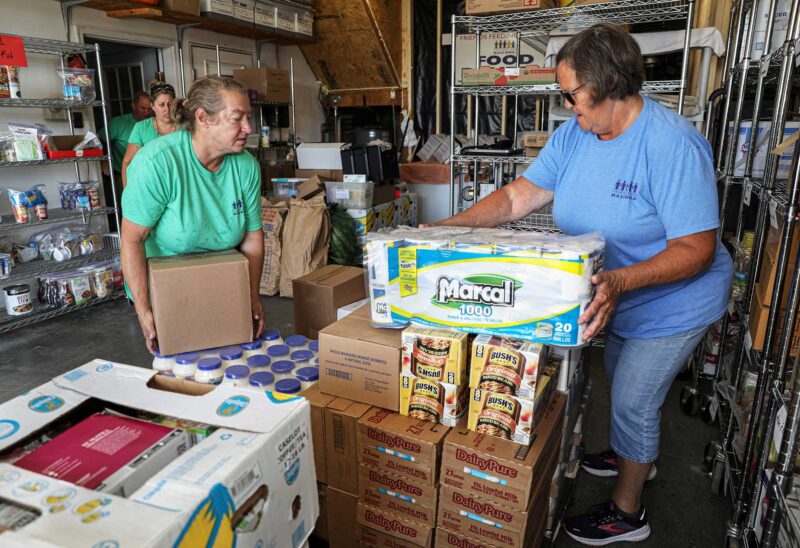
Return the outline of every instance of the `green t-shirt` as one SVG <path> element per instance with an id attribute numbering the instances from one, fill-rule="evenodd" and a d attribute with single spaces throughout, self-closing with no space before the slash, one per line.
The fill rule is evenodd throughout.
<path id="1" fill-rule="evenodd" d="M 141 147 L 160 136 L 154 126 L 153 118 L 148 118 L 136 123 L 131 132 L 128 141 L 129 143 L 137 145 Z"/>
<path id="2" fill-rule="evenodd" d="M 137 123 L 132 114 L 128 113 L 114 118 L 109 123 L 108 130 L 101 133 L 102 139 L 111 150 L 113 167 L 114 171 L 121 172 L 121 167 L 132 130 Z"/>
<path id="3" fill-rule="evenodd" d="M 220 169 L 217 173 L 209 172 L 198 160 L 192 147 L 190 132 L 178 131 L 160 138 L 138 152 L 129 166 L 127 174 L 127 185 L 121 197 L 124 217 L 135 224 L 151 228 L 145 247 L 147 257 L 168 256 L 189 253 L 231 249 L 240 244 L 246 232 L 260 230 L 262 226 L 260 197 L 260 170 L 258 162 L 247 152 L 226 155 Z"/>

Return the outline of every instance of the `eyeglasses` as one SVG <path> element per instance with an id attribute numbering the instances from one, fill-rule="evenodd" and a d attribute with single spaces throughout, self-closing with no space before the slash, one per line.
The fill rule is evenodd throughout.
<path id="1" fill-rule="evenodd" d="M 576 104 L 574 96 L 575 93 L 587 84 L 583 84 L 570 91 L 565 91 L 561 90 L 561 94 L 565 101 L 574 106 Z"/>

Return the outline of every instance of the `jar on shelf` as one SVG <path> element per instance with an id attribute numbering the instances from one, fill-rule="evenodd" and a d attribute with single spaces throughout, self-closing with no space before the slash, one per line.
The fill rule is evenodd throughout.
<path id="1" fill-rule="evenodd" d="M 264 344 L 265 347 L 270 347 L 270 346 L 283 344 L 283 341 L 281 337 L 278 329 L 273 328 L 269 328 L 264 331 L 260 337 L 260 339 Z"/>
<path id="2" fill-rule="evenodd" d="M 159 351 L 155 351 L 153 360 L 152 367 L 159 374 L 167 376 L 174 376 L 173 369 L 175 365 L 175 355 L 166 355 L 162 356 Z"/>
<path id="3" fill-rule="evenodd" d="M 281 380 L 287 378 L 293 378 L 293 372 L 295 368 L 294 362 L 287 360 L 280 360 L 272 363 L 271 366 L 271 370 L 276 380 Z"/>
<path id="4" fill-rule="evenodd" d="M 257 339 L 257 340 L 240 345 L 241 350 L 242 348 L 244 358 L 247 359 L 252 356 L 257 355 L 263 355 L 263 341 Z"/>
<path id="5" fill-rule="evenodd" d="M 312 358 L 314 357 L 314 353 L 310 350 L 302 349 L 304 350 L 297 350 L 293 351 L 290 355 L 291 360 L 294 362 L 296 367 L 300 368 L 309 366 Z"/>
<path id="6" fill-rule="evenodd" d="M 267 348 L 266 355 L 273 359 L 284 359 L 289 357 L 290 353 L 289 347 L 283 344 L 277 344 Z"/>
<path id="7" fill-rule="evenodd" d="M 251 372 L 249 367 L 241 365 L 233 365 L 225 369 L 224 376 L 222 384 L 238 387 L 242 387 L 247 386 L 249 382 L 248 380 Z"/>
<path id="8" fill-rule="evenodd" d="M 317 340 L 309 340 L 308 343 L 308 349 L 315 353 L 319 353 L 319 341 Z"/>
<path id="9" fill-rule="evenodd" d="M 197 367 L 194 378 L 195 382 L 206 384 L 220 384 L 224 377 L 224 372 L 222 362 L 219 358 L 203 358 L 197 361 Z"/>
<path id="10" fill-rule="evenodd" d="M 319 378 L 319 369 L 316 367 L 305 367 L 295 370 L 295 378 L 301 382 L 302 390 L 305 390 L 317 383 Z"/>
<path id="11" fill-rule="evenodd" d="M 252 372 L 267 370 L 269 368 L 271 361 L 269 357 L 264 355 L 255 355 L 247 358 L 247 366 L 251 369 L 251 373 Z"/>
<path id="12" fill-rule="evenodd" d="M 291 395 L 298 394 L 302 389 L 301 382 L 296 379 L 283 379 L 275 382 L 275 387 L 274 391 L 282 394 Z"/>
<path id="13" fill-rule="evenodd" d="M 273 374 L 267 371 L 259 371 L 251 374 L 248 380 L 248 388 L 258 391 L 272 391 L 274 388 L 274 378 Z"/>
<path id="14" fill-rule="evenodd" d="M 246 361 L 243 357 L 243 350 L 238 346 L 232 346 L 221 349 L 219 353 L 219 357 L 222 362 L 224 368 L 236 365 L 246 365 Z"/>
<path id="15" fill-rule="evenodd" d="M 175 364 L 173 367 L 173 373 L 175 377 L 183 379 L 190 379 L 195 375 L 198 359 L 198 354 L 194 352 L 189 353 L 179 354 L 175 356 Z"/>
<path id="16" fill-rule="evenodd" d="M 285 339 L 285 344 L 289 347 L 291 351 L 299 350 L 308 348 L 308 340 L 305 336 L 301 335 L 291 335 Z"/>

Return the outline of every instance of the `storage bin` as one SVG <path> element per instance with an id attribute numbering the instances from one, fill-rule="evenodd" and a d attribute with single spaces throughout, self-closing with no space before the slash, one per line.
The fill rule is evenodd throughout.
<path id="1" fill-rule="evenodd" d="M 340 204 L 347 209 L 366 209 L 372 207 L 374 190 L 374 183 L 370 181 L 363 183 L 337 182 L 329 181 L 325 183 L 327 199 L 328 203 L 336 203 Z"/>
<path id="2" fill-rule="evenodd" d="M 290 197 L 296 196 L 298 192 L 298 186 L 308 179 L 302 178 L 273 178 L 271 180 L 273 184 L 273 194 L 277 196 Z"/>

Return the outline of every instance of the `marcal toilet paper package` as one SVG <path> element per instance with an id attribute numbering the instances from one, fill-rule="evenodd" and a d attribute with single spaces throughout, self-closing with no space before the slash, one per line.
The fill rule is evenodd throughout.
<path id="1" fill-rule="evenodd" d="M 559 346 L 581 345 L 582 326 L 576 321 L 593 297 L 592 275 L 602 268 L 604 241 L 599 233 L 571 236 L 481 228 L 449 227 L 412 228 L 401 227 L 394 230 L 369 233 L 367 242 L 365 264 L 367 272 L 372 324 L 377 327 L 402 328 L 409 323 L 458 329 L 465 332 L 504 336 Z"/>

